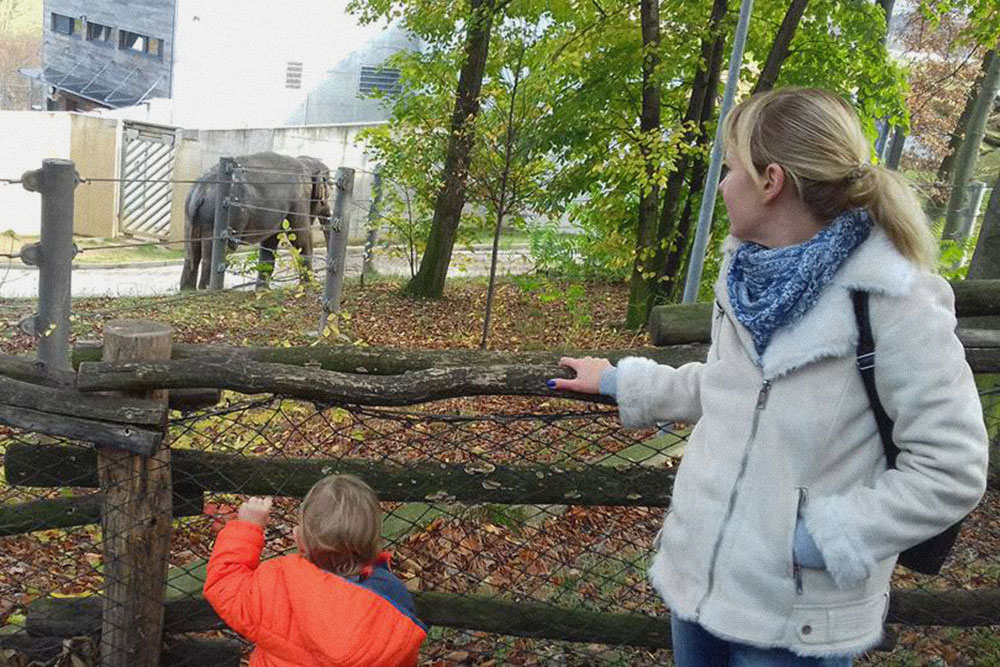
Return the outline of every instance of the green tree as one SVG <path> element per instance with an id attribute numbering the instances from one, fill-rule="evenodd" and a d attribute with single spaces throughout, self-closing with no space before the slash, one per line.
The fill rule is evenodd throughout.
<path id="1" fill-rule="evenodd" d="M 559 241 L 575 257 L 583 256 L 583 271 L 624 280 L 634 272 L 653 281 L 660 300 L 670 299 L 675 278 L 681 275 L 705 176 L 709 141 L 715 130 L 721 66 L 726 61 L 734 20 L 726 0 L 665 0 L 658 3 L 629 0 L 510 0 L 496 26 L 518 19 L 546 28 L 530 51 L 545 66 L 531 69 L 530 79 L 544 113 L 514 134 L 514 145 L 527 145 L 551 162 L 544 187 L 526 190 L 523 210 L 571 220 L 583 233 Z M 876 117 L 906 124 L 903 71 L 889 60 L 882 38 L 886 25 L 882 6 L 867 1 L 811 0 L 806 7 L 776 0 L 760 0 L 755 6 L 740 92 L 747 95 L 754 85 L 820 85 L 855 100 L 868 131 L 874 138 Z M 452 134 L 448 111 L 455 103 L 455 73 L 464 61 L 465 24 L 425 0 L 405 0 L 400 14 L 429 45 L 422 53 L 399 56 L 405 93 L 394 101 L 392 119 L 371 141 L 395 179 L 407 182 L 431 210 L 443 189 L 441 175 Z M 504 136 L 497 120 L 485 120 L 486 110 L 507 108 L 509 86 L 493 85 L 515 52 L 518 35 L 495 29 L 484 69 L 480 112 L 472 128 L 471 145 Z M 496 211 L 479 187 L 470 189 L 466 219 L 474 219 L 488 209 L 495 221 Z M 654 10 L 659 10 L 659 39 L 648 33 L 644 48 L 641 9 Z M 487 158 L 497 152 L 474 149 L 469 152 L 468 173 L 485 173 Z M 641 324 L 651 302 L 648 289 L 630 307 L 632 324 Z M 658 216 L 655 233 L 639 235 L 640 207 L 647 224 L 652 210 Z M 660 93 L 658 125 L 648 95 L 658 88 Z M 357 4 L 381 5 L 389 0 L 357 0 Z"/>
<path id="2" fill-rule="evenodd" d="M 488 72 L 484 90 L 484 103 L 479 120 L 479 136 L 470 165 L 470 201 L 480 204 L 488 211 L 493 222 L 493 243 L 482 336 L 480 345 L 483 349 L 487 347 L 492 311 L 500 237 L 505 224 L 512 217 L 521 223 L 528 202 L 536 201 L 544 179 L 555 168 L 544 152 L 544 145 L 536 141 L 538 134 L 535 129 L 540 118 L 549 112 L 546 101 L 546 91 L 538 82 L 545 83 L 538 74 L 544 70 L 546 63 L 538 57 L 540 51 L 537 47 L 543 40 L 549 22 L 536 17 L 508 18 L 496 28 L 497 38 L 496 56 L 492 64 L 500 69 Z"/>

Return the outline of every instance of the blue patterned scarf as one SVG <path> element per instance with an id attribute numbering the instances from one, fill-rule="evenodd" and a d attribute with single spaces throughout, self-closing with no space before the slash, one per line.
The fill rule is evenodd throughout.
<path id="1" fill-rule="evenodd" d="M 872 219 L 864 208 L 845 211 L 809 240 L 792 246 L 770 248 L 751 242 L 743 242 L 735 252 L 727 276 L 728 295 L 736 317 L 750 332 L 758 355 L 762 355 L 774 334 L 779 328 L 795 323 L 813 306 L 822 290 L 854 249 L 867 238 L 872 226 Z"/>

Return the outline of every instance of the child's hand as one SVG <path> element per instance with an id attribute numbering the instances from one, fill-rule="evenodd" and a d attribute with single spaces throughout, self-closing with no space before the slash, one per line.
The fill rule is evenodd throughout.
<path id="1" fill-rule="evenodd" d="M 590 357 L 578 358 L 563 357 L 558 364 L 573 369 L 576 373 L 576 377 L 572 379 L 551 379 L 548 384 L 550 388 L 585 393 L 599 393 L 601 377 L 604 370 L 613 366 L 607 359 Z"/>
<path id="2" fill-rule="evenodd" d="M 272 504 L 272 497 L 251 497 L 239 508 L 237 518 L 240 520 L 256 524 L 262 527 L 266 527 L 269 518 L 269 514 Z"/>

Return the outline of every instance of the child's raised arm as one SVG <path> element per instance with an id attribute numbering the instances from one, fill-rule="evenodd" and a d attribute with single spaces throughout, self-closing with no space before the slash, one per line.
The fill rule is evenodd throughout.
<path id="1" fill-rule="evenodd" d="M 263 530 L 267 523 L 272 502 L 270 498 L 253 497 L 247 500 L 239 509 L 237 519 L 229 522 L 219 534 L 208 563 L 204 591 L 205 597 L 219 615 L 231 628 L 251 641 L 257 641 L 256 634 L 261 620 L 259 611 L 264 602 L 254 576 L 259 564 L 264 541 Z"/>

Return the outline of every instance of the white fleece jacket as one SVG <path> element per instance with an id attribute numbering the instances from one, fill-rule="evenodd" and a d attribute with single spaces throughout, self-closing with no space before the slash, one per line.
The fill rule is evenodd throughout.
<path id="1" fill-rule="evenodd" d="M 718 285 L 708 361 L 674 368 L 636 357 L 619 361 L 616 379 L 621 418 L 626 426 L 640 427 L 663 421 L 696 422 L 679 469 L 649 578 L 673 612 L 721 637 L 761 647 L 785 647 L 802 656 L 857 654 L 880 642 L 896 554 L 946 528 L 972 509 L 986 490 L 987 440 L 980 401 L 955 328 L 952 290 L 942 278 L 920 270 L 900 255 L 878 228 L 848 259 L 801 320 L 777 332 L 759 361 L 748 332 L 734 318 L 723 279 L 735 241 L 730 238 Z M 868 290 L 876 351 L 876 383 L 881 400 L 894 423 L 893 439 L 901 450 L 895 469 L 889 470 L 855 360 L 857 333 L 850 297 L 851 288 Z M 824 559 L 826 569 L 794 568 L 792 553 L 796 517 L 801 514 Z"/>

